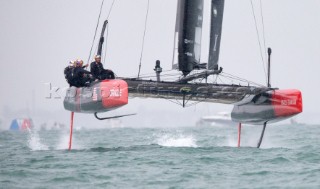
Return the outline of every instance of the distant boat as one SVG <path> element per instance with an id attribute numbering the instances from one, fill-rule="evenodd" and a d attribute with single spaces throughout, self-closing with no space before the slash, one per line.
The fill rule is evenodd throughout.
<path id="1" fill-rule="evenodd" d="M 24 131 L 30 129 L 34 128 L 33 127 L 33 123 L 32 119 L 28 118 L 22 118 L 20 119 L 16 119 L 12 120 L 10 127 L 10 130 L 15 131 Z"/>
<path id="2" fill-rule="evenodd" d="M 123 124 L 121 120 L 119 119 L 110 119 L 112 120 L 107 120 L 105 123 L 105 128 L 123 128 Z"/>
<path id="3" fill-rule="evenodd" d="M 231 114 L 230 112 L 220 112 L 215 115 L 211 116 L 205 116 L 201 117 L 199 121 L 197 122 L 197 126 L 217 126 L 230 125 L 236 123 L 232 121 Z"/>
<path id="4" fill-rule="evenodd" d="M 56 121 L 50 120 L 49 121 L 45 121 L 47 122 L 41 124 L 40 126 L 40 130 L 57 130 L 66 129 L 66 126 L 63 124 Z"/>
<path id="5" fill-rule="evenodd" d="M 297 119 L 298 118 L 291 118 L 290 120 L 290 124 L 293 125 L 305 125 L 305 123 L 298 122 Z"/>

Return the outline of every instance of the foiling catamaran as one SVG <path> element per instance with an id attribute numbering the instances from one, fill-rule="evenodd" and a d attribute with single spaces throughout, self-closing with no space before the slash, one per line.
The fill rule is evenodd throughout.
<path id="1" fill-rule="evenodd" d="M 208 82 L 208 77 L 213 76 L 218 76 L 223 74 L 223 69 L 218 65 L 219 57 L 223 18 L 224 8 L 224 0 L 211 0 L 211 16 L 209 56 L 208 63 L 200 63 L 201 40 L 204 6 L 204 0 L 178 0 L 175 34 L 174 58 L 173 69 L 177 69 L 183 73 L 174 81 L 167 81 L 161 80 L 161 75 L 162 69 L 159 61 L 156 61 L 156 65 L 154 70 L 156 73 L 156 80 L 140 78 L 140 70 L 137 78 L 123 78 L 119 77 L 114 80 L 105 80 L 92 83 L 90 87 L 77 88 L 71 87 L 67 92 L 64 102 L 65 109 L 71 111 L 71 125 L 69 149 L 71 148 L 74 112 L 79 113 L 93 113 L 97 119 L 102 120 L 122 117 L 130 115 L 123 115 L 104 118 L 101 118 L 96 114 L 113 110 L 128 104 L 128 97 L 164 99 L 180 102 L 183 107 L 187 106 L 189 102 L 200 102 L 230 104 L 234 105 L 231 115 L 233 121 L 239 123 L 238 128 L 238 147 L 240 147 L 241 123 L 259 125 L 263 125 L 263 129 L 257 147 L 259 148 L 263 139 L 267 123 L 277 122 L 294 116 L 302 112 L 302 96 L 300 91 L 295 89 L 281 90 L 271 87 L 270 82 L 270 68 L 271 48 L 268 49 L 268 81 L 267 86 L 220 84 L 216 82 Z M 105 21 L 103 26 L 99 44 L 97 54 L 101 56 L 104 40 L 104 34 L 108 21 Z M 195 74 L 194 70 L 198 70 Z"/>

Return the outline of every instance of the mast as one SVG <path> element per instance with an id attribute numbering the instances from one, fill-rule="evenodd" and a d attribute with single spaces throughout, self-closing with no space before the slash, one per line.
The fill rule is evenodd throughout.
<path id="1" fill-rule="evenodd" d="M 271 73 L 271 59 L 272 49 L 270 48 L 268 48 L 268 76 L 267 87 L 269 87 L 270 89 L 271 85 L 270 81 Z"/>
<path id="2" fill-rule="evenodd" d="M 203 14 L 203 0 L 178 0 L 177 16 L 176 29 L 176 38 L 178 38 L 178 56 L 177 58 L 178 62 L 178 66 L 173 64 L 173 68 L 178 67 L 185 77 L 187 75 L 193 70 L 203 67 L 200 63 L 201 45 L 202 32 Z"/>
<path id="3" fill-rule="evenodd" d="M 100 55 L 101 57 L 102 53 L 102 49 L 104 41 L 104 35 L 106 27 L 108 23 L 108 19 L 107 21 L 106 19 L 103 25 L 102 31 L 100 37 L 98 48 L 97 55 Z"/>
<path id="4" fill-rule="evenodd" d="M 218 62 L 219 60 L 220 46 L 222 30 L 223 17 L 224 9 L 224 0 L 212 0 L 211 9 L 211 22 L 210 41 L 209 53 L 208 68 L 210 70 L 219 70 Z"/>

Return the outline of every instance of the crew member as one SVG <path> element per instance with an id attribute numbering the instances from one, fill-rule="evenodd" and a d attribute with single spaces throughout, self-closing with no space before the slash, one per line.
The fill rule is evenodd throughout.
<path id="1" fill-rule="evenodd" d="M 100 55 L 96 55 L 95 58 L 95 62 L 92 62 L 90 66 L 90 69 L 92 74 L 95 79 L 100 80 L 111 79 L 115 79 L 115 76 L 113 71 L 106 69 L 103 68 L 103 64 L 101 62 L 101 57 Z"/>
<path id="2" fill-rule="evenodd" d="M 73 82 L 72 84 L 75 84 L 72 86 L 78 87 L 82 87 L 89 86 L 92 81 L 94 80 L 90 72 L 85 70 L 84 69 L 83 62 L 82 60 L 78 60 L 77 59 L 75 68 L 72 70 Z"/>
<path id="3" fill-rule="evenodd" d="M 64 70 L 64 73 L 66 81 L 67 81 L 70 86 L 72 85 L 72 70 L 74 67 L 74 61 L 70 61 L 69 63 L 69 67 L 68 65 Z"/>

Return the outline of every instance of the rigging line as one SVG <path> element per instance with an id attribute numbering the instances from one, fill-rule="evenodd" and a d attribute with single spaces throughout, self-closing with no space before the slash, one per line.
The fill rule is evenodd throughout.
<path id="1" fill-rule="evenodd" d="M 176 77 L 179 75 L 175 74 L 163 74 L 161 75 L 162 79 L 164 77 Z M 149 74 L 151 75 L 144 75 L 138 78 L 153 78 L 158 77 L 153 74 L 154 75 Z M 133 78 L 135 77 L 131 77 L 129 78 Z"/>
<path id="2" fill-rule="evenodd" d="M 145 74 L 140 74 L 140 77 L 138 78 L 145 78 L 150 76 L 151 77 L 158 77 L 153 74 L 155 73 L 147 73 Z M 135 76 L 126 76 L 129 78 L 133 78 L 133 79 L 138 77 L 136 76 L 138 75 L 133 75 Z M 161 78 L 163 76 L 169 75 L 170 74 L 161 74 Z M 177 75 L 179 74 L 175 75 L 175 76 L 179 76 Z M 172 73 L 171 75 L 173 75 Z"/>
<path id="3" fill-rule="evenodd" d="M 94 36 L 93 39 L 92 44 L 89 55 L 87 63 L 89 63 L 91 57 L 92 51 L 96 37 L 97 32 L 100 21 L 100 19 L 103 7 L 104 1 L 105 0 L 102 0 L 100 8 L 100 10 L 97 23 Z"/>
<path id="4" fill-rule="evenodd" d="M 237 80 L 242 82 L 246 82 L 250 83 L 250 81 L 248 81 L 248 80 L 237 77 L 231 75 L 225 74 L 227 75 L 221 74 L 222 76 L 227 78 Z"/>
<path id="5" fill-rule="evenodd" d="M 107 20 L 108 20 L 113 8 L 115 1 L 116 0 L 113 0 L 112 4 L 109 10 L 108 17 L 107 15 Z"/>
<path id="6" fill-rule="evenodd" d="M 150 0 L 148 0 L 147 3 L 147 10 L 145 20 L 145 25 L 143 37 L 142 46 L 140 58 L 139 68 L 138 75 L 137 79 L 138 77 L 139 79 L 141 68 L 142 60 L 144 48 L 144 44 L 145 38 L 147 27 L 147 23 L 148 19 L 149 11 Z"/>
<path id="7" fill-rule="evenodd" d="M 221 74 L 223 76 L 228 78 L 237 80 L 242 82 L 246 82 L 247 83 L 256 85 L 261 87 L 265 87 L 265 86 L 255 82 L 250 81 L 246 79 L 245 79 L 235 76 L 232 75 L 224 72 L 225 73 Z M 224 74 L 226 75 L 223 75 Z"/>
<path id="8" fill-rule="evenodd" d="M 161 77 L 168 76 L 180 76 L 177 74 L 173 74 L 167 73 L 169 74 L 161 74 Z M 157 76 L 153 74 L 151 75 L 152 74 L 143 76 L 141 77 L 157 77 Z"/>
<path id="9" fill-rule="evenodd" d="M 243 82 L 256 85 L 262 87 L 266 87 L 262 85 L 248 80 L 246 79 L 241 78 L 236 76 L 234 76 L 230 74 L 224 73 L 225 75 L 222 74 L 222 76 L 226 77 L 227 78 L 233 79 Z"/>
<path id="10" fill-rule="evenodd" d="M 260 9 L 262 22 L 263 32 L 264 47 L 264 53 L 265 51 L 264 55 L 266 56 L 267 52 L 266 46 L 265 31 L 264 18 L 263 14 L 263 10 L 262 6 L 263 8 L 262 1 L 263 0 L 260 0 Z"/>
<path id="11" fill-rule="evenodd" d="M 174 100 L 168 99 L 164 97 L 159 97 L 170 102 L 176 104 L 180 106 L 182 106 L 184 105 L 177 100 L 175 102 Z"/>
<path id="12" fill-rule="evenodd" d="M 222 76 L 225 78 L 230 80 L 233 84 L 234 85 L 238 85 L 233 83 L 235 83 L 234 80 L 244 83 L 245 83 L 245 81 L 238 80 L 234 78 L 226 76 Z M 239 83 L 239 86 L 241 86 L 241 83 Z M 250 84 L 251 83 L 247 82 L 246 83 Z"/>
<path id="13" fill-rule="evenodd" d="M 201 103 L 205 102 L 205 100 L 201 101 L 199 101 L 191 103 L 185 106 L 187 108 L 193 106 L 195 106 Z"/>
<path id="14" fill-rule="evenodd" d="M 222 82 L 220 83 L 225 84 L 219 76 L 218 79 Z"/>
<path id="15" fill-rule="evenodd" d="M 261 87 L 267 87 L 263 85 L 249 80 L 242 78 L 241 78 L 237 76 L 235 76 L 231 74 L 229 74 L 225 72 L 222 73 L 228 75 L 230 75 L 228 76 L 235 78 L 233 79 L 238 79 L 239 81 L 244 80 L 242 81 L 247 82 L 253 84 L 254 84 Z"/>
<path id="16" fill-rule="evenodd" d="M 154 74 L 154 71 L 153 73 L 149 73 L 141 74 L 141 76 L 146 76 Z M 130 78 L 136 78 L 136 75 L 132 76 L 127 76 Z M 163 72 L 165 72 L 164 70 Z"/>
<path id="17" fill-rule="evenodd" d="M 217 84 L 217 82 L 219 75 L 217 75 L 214 81 L 215 84 Z"/>
<path id="18" fill-rule="evenodd" d="M 108 20 L 110 16 L 114 6 L 115 2 L 115 0 L 113 0 L 112 4 L 111 4 L 107 18 L 107 20 Z M 108 46 L 107 42 L 105 44 L 105 50 L 104 61 L 106 61 L 107 52 L 108 50 Z M 106 41 L 107 41 L 108 41 L 109 31 L 109 23 L 107 26 L 106 39 Z"/>
<path id="19" fill-rule="evenodd" d="M 263 66 L 263 68 L 265 76 L 266 81 L 267 83 L 267 76 L 266 71 L 265 64 L 263 56 L 262 49 L 261 45 L 259 32 L 257 24 L 257 22 L 256 18 L 253 4 L 252 0 L 250 0 L 252 9 L 252 11 L 254 19 L 256 31 L 259 45 L 260 53 Z"/>

